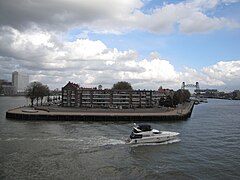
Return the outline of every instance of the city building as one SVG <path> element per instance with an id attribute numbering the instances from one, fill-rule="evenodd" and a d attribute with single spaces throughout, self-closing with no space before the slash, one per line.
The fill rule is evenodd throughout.
<path id="1" fill-rule="evenodd" d="M 12 74 L 12 84 L 14 87 L 14 94 L 23 94 L 25 90 L 29 83 L 29 76 L 25 74 L 17 72 L 18 71 L 14 71 Z"/>
<path id="2" fill-rule="evenodd" d="M 14 95 L 14 87 L 12 86 L 12 82 L 9 82 L 5 80 L 0 80 L 0 95 Z"/>
<path id="3" fill-rule="evenodd" d="M 160 98 L 167 96 L 160 91 L 144 90 L 116 90 L 106 89 L 102 90 L 102 85 L 98 88 L 83 88 L 76 84 L 69 81 L 62 89 L 62 107 L 83 107 L 106 108 L 124 108 L 153 107 L 158 106 Z"/>

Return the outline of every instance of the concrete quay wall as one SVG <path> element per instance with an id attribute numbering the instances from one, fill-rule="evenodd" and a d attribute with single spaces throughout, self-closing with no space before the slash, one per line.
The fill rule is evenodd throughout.
<path id="1" fill-rule="evenodd" d="M 172 110 L 164 112 L 160 111 L 151 110 L 147 111 L 142 111 L 138 110 L 134 111 L 124 111 L 126 110 L 112 111 L 107 110 L 105 111 L 99 111 L 95 110 L 87 111 L 47 111 L 43 109 L 28 110 L 26 107 L 22 107 L 6 111 L 6 118 L 10 119 L 27 120 L 38 120 L 61 121 L 170 121 L 185 120 L 191 117 L 192 112 L 194 105 L 193 101 L 182 107 L 176 108 Z"/>

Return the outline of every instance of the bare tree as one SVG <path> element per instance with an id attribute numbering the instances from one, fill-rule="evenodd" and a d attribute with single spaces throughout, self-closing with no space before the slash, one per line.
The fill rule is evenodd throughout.
<path id="1" fill-rule="evenodd" d="M 30 83 L 28 87 L 27 87 L 25 91 L 26 93 L 26 97 L 29 98 L 30 98 L 31 102 L 31 106 L 33 106 L 33 103 L 36 98 L 37 101 L 37 106 L 38 104 L 39 99 L 41 100 L 41 104 L 42 106 L 42 101 L 45 96 L 48 96 L 49 92 L 49 89 L 47 85 L 44 85 L 40 82 L 33 82 L 31 83 Z"/>

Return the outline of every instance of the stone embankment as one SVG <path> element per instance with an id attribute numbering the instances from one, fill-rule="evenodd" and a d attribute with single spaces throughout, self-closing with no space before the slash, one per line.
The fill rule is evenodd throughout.
<path id="1" fill-rule="evenodd" d="M 50 107 L 35 107 L 34 109 L 29 107 L 22 107 L 9 110 L 6 113 L 6 118 L 10 119 L 27 120 L 40 120 L 63 121 L 76 120 L 81 121 L 164 121 L 168 121 L 185 120 L 191 116 L 194 105 L 194 102 L 190 102 L 180 105 L 176 108 L 160 108 L 124 109 L 101 109 L 87 108 L 89 109 L 83 108 L 72 108 Z"/>

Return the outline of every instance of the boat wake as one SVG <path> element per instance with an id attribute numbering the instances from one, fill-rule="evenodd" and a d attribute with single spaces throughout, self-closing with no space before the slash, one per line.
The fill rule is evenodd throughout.
<path id="1" fill-rule="evenodd" d="M 84 138 L 83 141 L 88 145 L 93 146 L 97 147 L 95 146 L 100 146 L 115 145 L 125 144 L 126 143 L 122 140 L 118 139 L 114 139 L 102 136 L 100 136 L 96 137 Z"/>
<path id="2" fill-rule="evenodd" d="M 75 143 L 84 145 L 89 146 L 101 146 L 112 145 L 125 144 L 125 142 L 123 140 L 110 138 L 103 136 L 96 136 L 94 137 L 73 138 L 56 137 L 40 138 L 20 138 L 16 137 L 6 138 L 0 138 L 0 141 L 4 141 L 8 142 L 15 141 L 43 141 L 41 142 L 48 141 L 54 141 L 70 143 Z"/>

